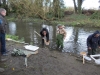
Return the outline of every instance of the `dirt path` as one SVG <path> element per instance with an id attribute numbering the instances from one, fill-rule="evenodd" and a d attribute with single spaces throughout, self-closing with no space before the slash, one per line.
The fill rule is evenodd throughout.
<path id="1" fill-rule="evenodd" d="M 7 56 L 3 56 L 3 58 L 7 58 L 8 60 L 4 63 L 0 63 L 0 66 L 4 67 L 6 71 L 4 73 L 0 73 L 0 75 L 100 75 L 100 66 L 96 66 L 95 64 L 89 62 L 85 62 L 87 63 L 83 65 L 82 62 L 82 61 L 75 60 L 78 58 L 74 55 L 69 53 L 62 53 L 58 51 L 51 51 L 47 48 L 41 48 L 39 49 L 39 53 L 35 55 L 31 55 L 28 59 L 28 66 L 29 67 L 25 68 L 24 61 L 24 57 L 20 56 L 16 57 L 12 57 L 11 54 L 11 52 L 14 48 L 23 49 L 23 45 L 22 44 L 18 44 L 13 42 L 7 42 L 7 49 L 10 50 L 9 55 Z"/>

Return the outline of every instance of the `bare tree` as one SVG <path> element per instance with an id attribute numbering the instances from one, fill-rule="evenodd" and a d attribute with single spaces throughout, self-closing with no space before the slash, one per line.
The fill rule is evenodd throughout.
<path id="1" fill-rule="evenodd" d="M 49 13 L 53 14 L 52 18 L 49 18 L 49 19 L 53 20 L 54 17 L 57 17 L 58 18 L 61 13 L 61 8 L 62 10 L 61 3 L 63 0 L 53 0 L 53 2 L 50 0 L 9 0 L 9 2 L 10 6 L 8 7 L 11 7 L 12 11 L 15 11 L 17 14 L 17 18 L 18 16 L 21 17 L 31 17 L 29 16 L 34 17 L 38 17 L 43 19 L 48 20 L 48 16 L 50 14 L 46 14 Z"/>
<path id="2" fill-rule="evenodd" d="M 75 13 L 77 13 L 77 8 L 75 0 L 73 0 L 74 6 Z"/>
<path id="3" fill-rule="evenodd" d="M 81 8 L 83 0 L 79 0 L 77 1 L 78 3 L 78 13 L 81 14 L 82 12 Z"/>
<path id="4" fill-rule="evenodd" d="M 81 14 L 82 12 L 82 7 L 81 7 L 84 0 L 73 0 L 75 13 L 77 13 Z"/>

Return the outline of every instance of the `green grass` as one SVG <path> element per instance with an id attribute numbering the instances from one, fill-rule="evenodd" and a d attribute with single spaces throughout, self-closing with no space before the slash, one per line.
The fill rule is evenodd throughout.
<path id="1" fill-rule="evenodd" d="M 66 17 L 61 20 L 57 21 L 52 21 L 52 23 L 61 24 L 72 26 L 81 26 L 84 27 L 82 26 L 89 27 L 100 27 L 100 20 L 96 19 L 90 19 L 90 16 L 88 16 L 81 14 L 82 15 L 76 14 L 72 14 L 74 15 L 64 16 Z"/>
<path id="2" fill-rule="evenodd" d="M 9 38 L 16 41 L 23 42 L 24 42 L 24 38 L 23 36 L 20 40 L 19 37 L 19 36 L 12 35 L 8 34 L 6 34 L 6 38 Z"/>

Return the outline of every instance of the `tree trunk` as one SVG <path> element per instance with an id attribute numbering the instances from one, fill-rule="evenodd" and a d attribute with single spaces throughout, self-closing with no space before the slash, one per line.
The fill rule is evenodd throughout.
<path id="1" fill-rule="evenodd" d="M 2 6 L 1 0 L 0 1 L 0 6 Z"/>
<path id="2" fill-rule="evenodd" d="M 74 6 L 74 12 L 77 13 L 77 8 L 75 0 L 73 0 Z"/>
<path id="3" fill-rule="evenodd" d="M 59 5 L 60 1 L 58 0 L 53 0 L 53 4 L 54 14 L 55 17 L 59 17 L 59 10 L 60 6 Z"/>
<path id="4" fill-rule="evenodd" d="M 4 7 L 6 4 L 6 0 L 2 0 Z"/>
<path id="5" fill-rule="evenodd" d="M 78 13 L 81 14 L 82 12 L 81 8 L 82 4 L 82 0 L 78 0 Z"/>

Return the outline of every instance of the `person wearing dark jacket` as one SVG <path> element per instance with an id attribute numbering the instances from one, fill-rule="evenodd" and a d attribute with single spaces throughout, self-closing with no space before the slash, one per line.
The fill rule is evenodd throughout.
<path id="1" fill-rule="evenodd" d="M 5 25 L 7 24 L 5 18 L 4 20 L 4 16 L 6 16 L 6 10 L 4 8 L 0 8 L 0 62 L 5 61 L 6 61 L 6 59 L 2 59 L 1 57 L 2 55 L 6 55 L 5 40 L 5 36 L 6 30 Z M 4 68 L 0 68 L 0 72 L 4 72 L 5 71 Z"/>
<path id="2" fill-rule="evenodd" d="M 99 31 L 95 31 L 94 33 L 88 36 L 87 41 L 88 54 L 89 55 L 95 55 L 96 54 L 96 50 L 99 45 L 99 49 L 100 47 L 100 32 Z"/>
<path id="3" fill-rule="evenodd" d="M 1 54 L 3 55 L 7 55 L 6 52 L 7 52 L 6 47 L 5 37 L 6 31 L 6 27 L 7 23 L 4 17 L 6 16 L 6 10 L 4 8 L 0 8 L 0 35 L 1 47 Z"/>
<path id="4" fill-rule="evenodd" d="M 42 38 L 42 45 L 44 48 L 44 43 L 47 42 L 49 42 L 49 33 L 47 29 L 46 28 L 42 28 L 42 31 L 41 29 L 40 34 Z"/>

